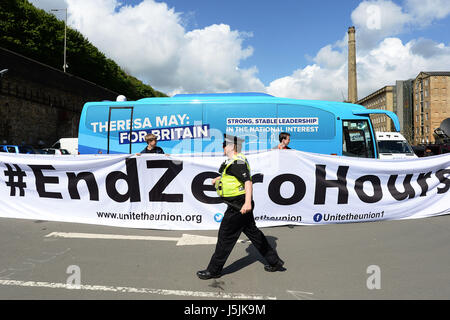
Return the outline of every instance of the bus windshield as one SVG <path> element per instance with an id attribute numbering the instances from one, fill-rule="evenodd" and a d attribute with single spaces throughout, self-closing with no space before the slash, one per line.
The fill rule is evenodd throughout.
<path id="1" fill-rule="evenodd" d="M 343 120 L 343 155 L 348 156 L 354 157 L 373 158 L 375 157 L 374 150 L 373 139 L 370 128 L 368 120 Z"/>

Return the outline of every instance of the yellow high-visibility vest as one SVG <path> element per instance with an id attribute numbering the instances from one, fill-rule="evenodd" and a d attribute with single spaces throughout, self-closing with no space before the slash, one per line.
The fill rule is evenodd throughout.
<path id="1" fill-rule="evenodd" d="M 234 197 L 240 195 L 245 194 L 245 187 L 244 183 L 240 181 L 234 176 L 227 174 L 227 169 L 236 161 L 241 161 L 245 162 L 250 174 L 250 167 L 245 156 L 239 153 L 239 154 L 235 155 L 230 159 L 227 162 L 220 179 L 216 181 L 215 186 L 217 192 L 219 196 L 224 197 Z"/>

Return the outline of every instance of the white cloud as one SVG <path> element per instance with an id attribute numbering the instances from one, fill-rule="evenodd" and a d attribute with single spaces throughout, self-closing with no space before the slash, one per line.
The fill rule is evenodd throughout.
<path id="1" fill-rule="evenodd" d="M 328 45 L 320 49 L 316 56 L 313 60 L 318 64 L 333 69 L 341 67 L 347 60 L 347 55 L 342 51 L 340 51 L 334 50 L 332 45 Z"/>
<path id="2" fill-rule="evenodd" d="M 380 41 L 387 37 L 396 36 L 406 31 L 410 31 L 428 26 L 437 20 L 445 18 L 450 15 L 450 0 L 405 0 L 403 6 L 398 5 L 392 1 L 388 0 L 366 0 L 361 2 L 351 15 L 352 21 L 358 31 L 357 36 L 358 48 L 361 50 L 371 49 Z"/>
<path id="3" fill-rule="evenodd" d="M 450 1 L 446 0 L 405 0 L 405 6 L 414 18 L 416 22 L 420 25 L 427 25 L 431 23 L 437 19 L 442 19 L 446 17 L 450 14 Z"/>
<path id="4" fill-rule="evenodd" d="M 316 64 L 314 64 L 295 71 L 292 75 L 278 79 L 271 82 L 267 90 L 269 94 L 279 97 L 306 99 L 329 100 L 343 101 L 343 95 L 347 96 L 346 75 L 346 70 L 343 65 L 340 68 L 336 69 L 323 68 Z"/>
<path id="5" fill-rule="evenodd" d="M 428 59 L 438 57 L 443 55 L 448 56 L 450 53 L 450 48 L 446 47 L 444 43 L 438 43 L 432 40 L 428 39 L 421 38 L 413 41 L 411 49 L 413 53 L 421 56 Z"/>
<path id="6" fill-rule="evenodd" d="M 257 68 L 243 69 L 239 69 L 239 63 L 253 54 L 253 48 L 249 47 L 243 48 L 242 43 L 244 39 L 242 34 L 237 31 L 232 31 L 228 25 L 221 24 L 209 26 L 203 29 L 198 29 L 185 34 L 185 45 L 180 48 L 179 68 L 174 76 L 177 81 L 176 91 L 199 92 L 209 92 L 248 91 L 254 90 L 259 91 L 264 90 L 264 85 L 256 78 Z"/>
<path id="7" fill-rule="evenodd" d="M 158 88 L 167 88 L 171 83 L 171 77 L 175 74 L 179 59 L 179 50 L 184 44 L 184 29 L 179 22 L 179 15 L 173 9 L 169 9 L 165 3 L 157 3 L 153 1 L 144 1 L 135 7 L 123 6 L 117 11 L 119 4 L 116 0 L 67 0 L 69 5 L 69 24 L 79 31 L 104 53 L 133 75 Z"/>
<path id="8" fill-rule="evenodd" d="M 358 49 L 363 50 L 373 47 L 379 41 L 389 36 L 400 34 L 413 20 L 412 16 L 404 11 L 402 7 L 399 6 L 391 1 L 381 0 L 377 0 L 375 1 L 364 1 L 360 3 L 356 9 L 352 12 L 351 17 L 357 31 L 357 37 Z"/>

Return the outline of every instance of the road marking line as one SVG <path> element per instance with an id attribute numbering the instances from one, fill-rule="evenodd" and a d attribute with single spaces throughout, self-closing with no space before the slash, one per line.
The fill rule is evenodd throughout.
<path id="1" fill-rule="evenodd" d="M 136 240 L 159 241 L 177 241 L 177 246 L 194 245 L 214 245 L 218 242 L 216 237 L 202 236 L 196 235 L 184 234 L 180 237 L 172 237 L 150 236 L 123 235 L 107 234 L 76 233 L 66 232 L 53 232 L 45 236 L 47 238 L 68 238 L 91 239 L 98 239 L 121 240 Z M 238 240 L 237 243 L 245 243 L 245 240 Z"/>
<path id="2" fill-rule="evenodd" d="M 68 238 L 72 238 L 95 239 L 106 239 L 129 240 L 146 240 L 169 241 L 179 241 L 180 237 L 171 237 L 149 236 L 123 235 L 105 234 L 99 234 L 81 233 L 59 232 L 53 232 L 45 236 L 45 237 Z"/>
<path id="3" fill-rule="evenodd" d="M 98 291 L 110 292 L 127 293 L 152 294 L 164 295 L 168 296 L 172 295 L 177 296 L 198 297 L 202 298 L 225 299 L 263 300 L 275 300 L 278 298 L 274 297 L 253 294 L 235 293 L 211 292 L 188 291 L 182 290 L 153 289 L 149 288 L 118 287 L 111 286 L 91 285 L 76 285 L 60 283 L 41 282 L 31 281 L 8 280 L 0 280 L 0 285 L 10 286 L 31 287 L 35 287 L 57 289 L 79 290 Z"/>
<path id="4" fill-rule="evenodd" d="M 290 294 L 292 294 L 297 300 L 301 300 L 305 299 L 310 300 L 314 299 L 311 296 L 315 294 L 311 292 L 300 291 L 288 290 L 285 291 Z"/>

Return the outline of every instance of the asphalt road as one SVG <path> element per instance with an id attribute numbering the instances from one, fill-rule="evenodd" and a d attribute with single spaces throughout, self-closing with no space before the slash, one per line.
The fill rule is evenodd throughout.
<path id="1" fill-rule="evenodd" d="M 167 231 L 134 229 L 67 223 L 0 218 L 0 299 L 153 299 L 157 300 L 236 299 L 320 300 L 325 299 L 450 299 L 450 215 L 425 219 L 332 225 L 262 228 L 264 232 L 285 262 L 286 271 L 271 273 L 264 271 L 262 259 L 249 242 L 244 241 L 236 245 L 227 263 L 222 278 L 203 281 L 195 276 L 196 271 L 205 268 L 214 249 L 214 244 L 177 245 L 177 239 L 185 234 L 216 237 L 217 231 Z M 74 238 L 74 233 L 89 234 L 94 237 L 102 234 L 147 237 L 142 238 L 103 239 L 99 238 Z M 69 238 L 50 236 L 53 232 L 69 234 Z M 246 240 L 243 234 L 240 239 Z"/>

